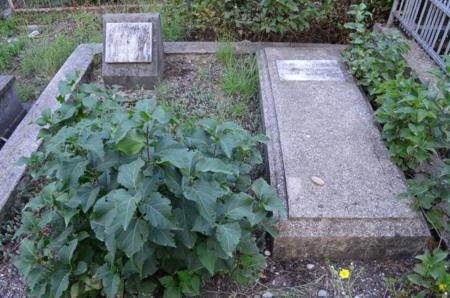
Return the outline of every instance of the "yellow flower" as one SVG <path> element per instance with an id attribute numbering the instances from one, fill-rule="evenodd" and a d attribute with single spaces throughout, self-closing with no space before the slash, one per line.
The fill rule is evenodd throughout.
<path id="1" fill-rule="evenodd" d="M 438 287 L 441 292 L 445 292 L 447 288 L 447 285 L 445 284 L 439 284 Z"/>
<path id="2" fill-rule="evenodd" d="M 339 271 L 339 275 L 341 279 L 348 279 L 350 276 L 350 271 L 347 269 L 342 269 Z"/>

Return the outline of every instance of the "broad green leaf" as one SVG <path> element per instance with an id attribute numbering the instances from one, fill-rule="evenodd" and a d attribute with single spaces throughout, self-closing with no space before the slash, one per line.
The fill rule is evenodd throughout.
<path id="1" fill-rule="evenodd" d="M 79 240 L 75 239 L 71 241 L 68 244 L 63 246 L 59 251 L 58 256 L 61 262 L 65 264 L 70 264 L 73 254 L 77 246 Z"/>
<path id="2" fill-rule="evenodd" d="M 84 213 L 87 213 L 89 210 L 94 204 L 96 200 L 100 190 L 100 188 L 91 183 L 87 183 L 89 184 L 84 184 L 78 187 L 75 193 L 70 201 L 67 205 L 72 208 L 75 208 L 81 205 L 82 209 Z"/>
<path id="3" fill-rule="evenodd" d="M 140 181 L 142 176 L 141 174 L 141 170 L 145 163 L 142 159 L 139 158 L 134 161 L 128 164 L 121 165 L 118 170 L 118 177 L 117 179 L 120 184 L 125 187 L 129 189 L 131 189 L 137 191 L 138 185 Z"/>
<path id="4" fill-rule="evenodd" d="M 163 298 L 180 298 L 182 297 L 181 292 L 175 280 L 172 276 L 165 276 L 161 278 L 159 278 L 160 283 L 162 284 L 165 289 Z"/>
<path id="5" fill-rule="evenodd" d="M 171 204 L 170 200 L 164 197 L 158 192 L 154 192 L 147 197 L 143 199 L 140 205 L 139 210 L 143 214 L 145 219 L 151 223 L 154 227 L 164 229 L 170 229 L 173 225 L 170 220 L 171 212 Z"/>
<path id="6" fill-rule="evenodd" d="M 217 158 L 201 158 L 196 164 L 196 170 L 200 172 L 210 172 L 221 173 L 229 175 L 231 175 L 235 174 L 231 166 L 226 164 L 221 160 Z"/>
<path id="7" fill-rule="evenodd" d="M 187 176 L 187 177 L 191 176 L 191 170 L 193 166 L 193 162 L 198 158 L 198 153 L 193 151 L 189 151 L 188 149 L 169 149 L 161 151 L 157 154 L 160 158 L 159 164 L 168 164 L 173 166 L 179 169 L 183 175 Z"/>
<path id="8" fill-rule="evenodd" d="M 249 217 L 253 213 L 252 208 L 253 203 L 254 199 L 250 196 L 244 193 L 240 193 L 238 194 L 234 194 L 225 198 L 225 202 L 223 207 L 224 209 L 224 217 L 235 220 L 239 220 L 245 217 Z"/>
<path id="9" fill-rule="evenodd" d="M 204 241 L 198 245 L 196 251 L 198 257 L 203 266 L 208 270 L 211 275 L 212 276 L 213 276 L 215 272 L 214 267 L 215 269 L 215 264 L 217 260 L 216 252 L 214 251 L 214 247 L 210 247 L 208 246 L 206 241 Z"/>
<path id="10" fill-rule="evenodd" d="M 113 273 L 110 269 L 107 264 L 105 264 L 100 267 L 97 270 L 95 274 L 96 278 L 100 279 L 102 280 L 103 290 L 107 297 L 110 298 L 115 298 L 117 293 L 118 292 L 121 281 L 120 277 L 117 273 Z"/>
<path id="11" fill-rule="evenodd" d="M 188 297 L 192 297 L 197 296 L 200 294 L 200 277 L 196 274 L 192 273 L 188 271 L 179 271 L 178 270 L 177 275 L 180 281 L 180 286 L 182 293 Z"/>
<path id="12" fill-rule="evenodd" d="M 165 230 L 157 228 L 150 226 L 148 230 L 149 232 L 149 240 L 154 243 L 163 246 L 176 247 L 173 234 L 170 230 Z"/>
<path id="13" fill-rule="evenodd" d="M 193 248 L 197 239 L 196 233 L 191 231 L 193 226 L 195 216 L 199 217 L 198 216 L 196 211 L 194 207 L 190 204 L 185 203 L 181 208 L 175 208 L 174 213 L 178 222 L 178 226 L 182 231 L 178 230 L 175 232 L 177 236 L 181 243 L 189 249 Z"/>
<path id="14" fill-rule="evenodd" d="M 124 138 L 123 138 L 113 146 L 113 148 L 122 152 L 127 155 L 131 155 L 136 154 L 142 150 L 145 145 L 145 138 L 143 134 L 137 131 L 139 130 L 135 129 L 130 129 L 132 130 L 128 131 Z"/>
<path id="15" fill-rule="evenodd" d="M 62 271 L 57 271 L 52 274 L 51 279 L 51 284 L 54 295 L 53 297 L 58 298 L 62 296 L 64 292 L 68 289 L 69 283 L 69 279 L 70 273 L 60 270 Z"/>
<path id="16" fill-rule="evenodd" d="M 223 191 L 220 188 L 216 183 L 210 182 L 203 180 L 196 180 L 192 186 L 184 185 L 183 189 L 183 193 L 185 197 L 189 200 L 193 201 L 197 204 L 199 212 L 202 217 L 209 222 L 214 222 L 216 219 L 216 212 L 217 198 L 223 195 Z"/>
<path id="17" fill-rule="evenodd" d="M 115 204 L 117 211 L 120 216 L 119 217 L 120 222 L 124 230 L 126 230 L 137 209 L 137 204 L 141 201 L 141 197 L 140 193 L 137 193 L 133 196 L 123 189 L 119 189 L 111 192 L 108 196 Z"/>
<path id="18" fill-rule="evenodd" d="M 240 240 L 241 234 L 241 229 L 238 223 L 234 222 L 235 223 L 230 223 L 217 226 L 216 231 L 216 237 L 220 245 L 225 252 L 231 257 L 236 247 Z"/>
<path id="19" fill-rule="evenodd" d="M 58 176 L 62 179 L 71 187 L 78 183 L 79 178 L 83 175 L 85 171 L 88 164 L 88 161 L 80 157 L 76 157 L 67 161 L 63 161 L 60 165 L 58 171 Z"/>
<path id="20" fill-rule="evenodd" d="M 132 219 L 127 229 L 120 233 L 117 241 L 118 247 L 124 251 L 128 257 L 132 257 L 136 253 L 142 249 L 144 244 L 149 237 L 149 233 L 148 224 L 144 220 L 140 219 Z"/>

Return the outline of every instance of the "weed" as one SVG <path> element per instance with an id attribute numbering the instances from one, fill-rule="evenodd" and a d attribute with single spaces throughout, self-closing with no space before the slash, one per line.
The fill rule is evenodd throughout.
<path id="1" fill-rule="evenodd" d="M 19 98 L 23 101 L 27 101 L 35 99 L 37 95 L 37 91 L 38 93 L 36 86 L 33 84 L 17 84 L 16 87 L 16 91 Z"/>
<path id="2" fill-rule="evenodd" d="M 216 52 L 216 58 L 225 65 L 232 65 L 235 60 L 236 55 L 236 51 L 233 45 L 229 42 L 220 42 L 218 48 Z"/>
<path id="3" fill-rule="evenodd" d="M 256 59 L 254 55 L 250 55 L 245 58 L 237 59 L 236 58 L 235 63 L 229 64 L 225 67 L 223 75 L 222 86 L 224 91 L 227 96 L 235 95 L 243 97 L 244 100 L 247 100 L 251 98 L 256 95 L 258 83 L 257 72 Z"/>
<path id="4" fill-rule="evenodd" d="M 402 298 L 411 297 L 412 295 L 411 291 L 408 289 L 404 288 L 404 287 L 403 283 L 398 282 L 395 278 L 385 278 L 384 282 L 384 286 L 386 289 L 386 291 L 389 295 L 389 297 L 396 298 Z"/>
<path id="5" fill-rule="evenodd" d="M 8 19 L 0 21 L 0 37 L 4 37 L 5 38 L 13 36 L 17 34 L 18 32 L 18 28 L 16 19 L 13 17 L 8 18 Z"/>
<path id="6" fill-rule="evenodd" d="M 17 41 L 9 43 L 6 42 L 0 43 L 0 71 L 4 71 L 13 68 L 14 64 L 14 59 L 17 58 L 21 50 L 25 47 L 26 43 L 27 42 L 23 39 L 18 39 Z"/>
<path id="7" fill-rule="evenodd" d="M 75 22 L 76 26 L 75 25 L 74 33 L 76 38 L 79 43 L 98 43 L 102 42 L 102 23 L 97 15 L 82 12 L 71 14 L 71 19 Z"/>
<path id="8" fill-rule="evenodd" d="M 328 265 L 331 276 L 331 283 L 333 287 L 335 293 L 335 297 L 347 297 L 351 298 L 353 294 L 353 286 L 356 281 L 360 276 L 364 268 L 356 269 L 353 262 L 348 269 L 342 267 L 339 271 L 332 265 Z"/>
<path id="9" fill-rule="evenodd" d="M 76 40 L 64 35 L 57 35 L 52 43 L 46 39 L 42 42 L 27 48 L 21 62 L 21 71 L 23 76 L 28 78 L 35 74 L 39 74 L 44 76 L 51 77 L 57 71 L 77 45 Z"/>

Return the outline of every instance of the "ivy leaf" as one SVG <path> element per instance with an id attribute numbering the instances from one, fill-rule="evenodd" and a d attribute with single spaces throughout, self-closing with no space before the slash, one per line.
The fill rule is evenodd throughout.
<path id="1" fill-rule="evenodd" d="M 113 148 L 122 152 L 127 155 L 131 155 L 136 154 L 142 150 L 145 144 L 145 138 L 143 134 L 137 131 L 137 129 L 131 129 L 120 141 L 113 145 Z"/>
<path id="2" fill-rule="evenodd" d="M 143 200 L 141 204 L 139 209 L 142 214 L 144 214 L 144 218 L 150 222 L 154 227 L 164 229 L 170 229 L 173 225 L 170 220 L 171 212 L 171 204 L 170 200 L 164 197 L 160 193 L 156 192 L 151 194 Z"/>
<path id="3" fill-rule="evenodd" d="M 121 165 L 118 170 L 118 177 L 117 179 L 120 184 L 125 187 L 129 189 L 137 190 L 139 181 L 141 177 L 140 172 L 141 174 L 141 169 L 145 164 L 145 162 L 141 159 L 139 158 L 134 161 L 128 164 Z"/>
<path id="4" fill-rule="evenodd" d="M 231 166 L 226 164 L 221 160 L 217 158 L 203 158 L 196 163 L 196 170 L 200 172 L 210 172 L 221 173 L 229 175 L 231 175 L 235 174 Z"/>
<path id="5" fill-rule="evenodd" d="M 148 238 L 149 234 L 148 225 L 144 220 L 140 219 L 132 219 L 127 229 L 119 234 L 118 240 L 118 244 L 119 248 L 125 252 L 127 256 L 131 258 L 134 254 L 142 249 L 144 244 Z"/>
<path id="6" fill-rule="evenodd" d="M 183 193 L 185 197 L 189 200 L 196 202 L 200 215 L 206 220 L 212 224 L 216 219 L 216 211 L 217 199 L 224 194 L 217 183 L 210 182 L 203 180 L 196 180 L 192 186 L 184 185 L 183 188 Z"/>
<path id="7" fill-rule="evenodd" d="M 123 189 L 119 189 L 111 192 L 109 195 L 110 199 L 115 202 L 116 209 L 120 215 L 119 220 L 124 230 L 126 230 L 137 209 L 137 205 L 141 199 L 140 193 L 137 193 L 133 196 Z"/>
<path id="8" fill-rule="evenodd" d="M 222 225 L 218 225 L 216 231 L 216 237 L 219 243 L 222 248 L 227 254 L 227 255 L 231 257 L 236 247 L 240 240 L 241 234 L 241 229 L 238 223 L 234 222 L 235 223 L 229 223 Z"/>

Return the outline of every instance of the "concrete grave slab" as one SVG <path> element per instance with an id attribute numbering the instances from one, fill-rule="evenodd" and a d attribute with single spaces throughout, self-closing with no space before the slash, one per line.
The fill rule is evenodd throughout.
<path id="1" fill-rule="evenodd" d="M 164 65 L 164 53 L 160 20 L 160 15 L 157 13 L 135 13 L 131 14 L 105 14 L 103 18 L 104 38 L 103 52 L 102 75 L 106 85 L 120 85 L 126 88 L 137 88 L 152 89 L 157 82 L 161 79 Z"/>
<path id="2" fill-rule="evenodd" d="M 20 101 L 14 89 L 15 76 L 0 76 L 0 137 L 4 138 L 0 142 L 0 147 L 11 134 L 19 123 L 26 113 L 26 110 L 22 106 Z"/>
<path id="3" fill-rule="evenodd" d="M 393 257 L 413 254 L 421 248 L 430 234 L 422 218 L 409 207 L 409 202 L 397 200 L 397 195 L 405 190 L 403 175 L 390 160 L 368 102 L 342 64 L 340 49 L 320 47 L 315 49 L 299 48 L 268 48 L 257 53 L 260 76 L 261 100 L 266 134 L 272 139 L 267 148 L 271 183 L 285 203 L 289 218 L 281 219 L 279 236 L 274 240 L 274 255 L 283 258 L 352 258 L 359 259 Z M 320 60 L 335 61 L 332 75 L 326 73 L 322 66 L 320 79 L 301 75 L 301 80 L 284 80 L 285 71 L 279 68 L 280 62 L 285 60 L 312 61 Z M 306 66 L 315 67 L 313 62 L 301 62 Z M 343 75 L 336 80 L 338 73 Z"/>

